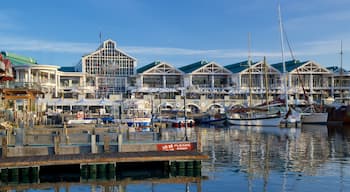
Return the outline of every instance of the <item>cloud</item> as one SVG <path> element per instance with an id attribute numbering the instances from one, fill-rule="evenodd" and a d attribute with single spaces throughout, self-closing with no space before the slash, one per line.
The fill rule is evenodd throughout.
<path id="1" fill-rule="evenodd" d="M 217 58 L 234 58 L 247 57 L 248 53 L 244 49 L 244 51 L 237 49 L 207 49 L 209 50 L 201 49 L 186 49 L 182 48 L 160 47 L 149 47 L 135 46 L 132 46 L 128 47 L 123 47 L 126 51 L 127 52 L 135 54 L 154 55 L 159 55 L 188 56 L 203 56 Z M 255 56 L 262 56 L 275 57 L 280 55 L 279 53 L 273 52 L 253 52 L 252 55 Z"/>
<path id="2" fill-rule="evenodd" d="M 96 48 L 96 44 L 88 43 L 67 42 L 51 41 L 44 40 L 30 39 L 14 37 L 8 37 L 0 36 L 0 45 L 3 49 L 15 51 L 17 50 L 20 51 L 33 51 L 50 52 L 73 53 L 85 53 L 93 51 Z"/>
<path id="3" fill-rule="evenodd" d="M 117 47 L 126 52 L 137 57 L 135 58 L 147 56 L 145 57 L 156 59 L 160 57 L 188 57 L 218 59 L 224 59 L 247 58 L 248 56 L 246 49 L 193 49 L 169 47 L 136 46 L 125 46 L 121 47 Z M 66 53 L 79 54 L 81 55 L 92 52 L 96 49 L 98 45 L 94 43 L 68 42 L 53 41 L 33 39 L 28 39 L 21 37 L 8 37 L 0 36 L 0 47 L 5 50 L 14 51 L 25 51 L 53 53 Z M 321 41 L 314 41 L 299 43 L 294 50 L 294 54 L 298 57 L 309 56 L 315 56 L 329 54 L 333 54 L 339 52 L 340 46 L 340 41 L 330 40 L 325 40 Z M 281 57 L 281 50 L 259 50 L 251 52 L 252 58 L 260 58 L 264 57 L 278 59 Z M 350 42 L 350 39 L 345 39 L 342 43 Z M 286 46 L 286 56 L 290 55 Z"/>

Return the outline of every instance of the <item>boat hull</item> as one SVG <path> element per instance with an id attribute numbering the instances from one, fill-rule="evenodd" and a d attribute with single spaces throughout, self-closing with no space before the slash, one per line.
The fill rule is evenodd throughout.
<path id="1" fill-rule="evenodd" d="M 227 119 L 225 118 L 219 118 L 221 119 L 216 119 L 204 120 L 200 123 L 204 124 L 219 125 L 223 125 L 226 124 Z"/>
<path id="2" fill-rule="evenodd" d="M 227 120 L 229 124 L 233 125 L 250 126 L 273 126 L 271 127 L 277 126 L 275 127 L 279 126 L 280 122 L 282 119 L 282 117 L 278 116 L 273 116 L 271 117 L 250 118 L 245 118 L 247 119 L 241 118 L 228 118 Z"/>
<path id="3" fill-rule="evenodd" d="M 301 123 L 304 124 L 327 124 L 328 114 L 329 113 L 304 113 L 306 114 L 301 114 Z"/>

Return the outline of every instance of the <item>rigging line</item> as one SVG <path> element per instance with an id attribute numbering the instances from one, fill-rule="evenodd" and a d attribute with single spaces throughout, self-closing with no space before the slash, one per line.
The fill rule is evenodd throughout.
<path id="1" fill-rule="evenodd" d="M 293 51 L 291 47 L 290 42 L 288 38 L 287 34 L 284 27 L 283 22 L 282 24 L 282 28 L 284 35 L 285 38 L 290 52 L 291 56 L 294 61 L 296 61 L 296 58 L 294 54 L 293 55 Z"/>
<path id="2" fill-rule="evenodd" d="M 293 51 L 289 40 L 285 29 L 283 23 L 281 25 L 282 27 L 282 31 L 283 33 L 288 46 L 292 59 L 296 64 L 297 61 L 295 55 L 294 56 Z M 299 68 L 297 67 L 296 69 L 297 75 L 301 85 L 303 91 L 304 97 L 304 98 L 307 102 L 309 97 L 308 94 L 306 92 L 304 84 L 305 83 L 301 80 L 301 76 L 299 72 Z"/>

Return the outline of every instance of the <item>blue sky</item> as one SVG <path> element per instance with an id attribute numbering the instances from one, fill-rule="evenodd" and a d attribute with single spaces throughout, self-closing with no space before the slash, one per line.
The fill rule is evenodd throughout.
<path id="1" fill-rule="evenodd" d="M 0 50 L 3 50 L 35 58 L 41 64 L 49 64 L 63 66 L 70 66 L 76 64 L 84 54 L 95 51 L 99 44 L 99 33 L 102 32 L 102 39 L 112 39 L 116 41 L 118 47 L 138 60 L 138 68 L 155 60 L 165 61 L 177 67 L 185 65 L 201 60 L 214 61 L 222 65 L 232 64 L 247 59 L 248 55 L 248 33 L 251 33 L 251 54 L 254 60 L 262 60 L 265 55 L 269 63 L 275 63 L 281 61 L 281 57 L 277 8 L 278 0 L 178 0 L 174 1 L 166 0 L 71 0 L 49 1 L 34 0 L 28 1 L 12 0 L 0 5 Z M 343 40 L 343 65 L 350 70 L 350 0 L 281 0 L 281 7 L 284 26 L 294 54 L 298 60 L 313 60 L 324 66 L 340 66 L 340 41 Z M 286 46 L 286 57 L 290 60 L 290 54 Z"/>

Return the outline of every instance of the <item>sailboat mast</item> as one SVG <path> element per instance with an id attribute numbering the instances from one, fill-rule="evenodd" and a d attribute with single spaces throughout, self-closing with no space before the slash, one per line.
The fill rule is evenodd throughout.
<path id="1" fill-rule="evenodd" d="M 264 61 L 263 66 L 264 66 L 265 82 L 265 87 L 266 101 L 268 112 L 269 110 L 269 96 L 268 81 L 268 73 L 267 75 L 268 71 L 268 68 L 266 60 L 266 57 L 264 57 Z"/>
<path id="2" fill-rule="evenodd" d="M 280 32 L 280 36 L 281 46 L 282 56 L 283 74 L 283 83 L 284 87 L 285 101 L 285 105 L 287 112 L 288 110 L 288 102 L 287 85 L 287 76 L 285 63 L 284 52 L 284 41 L 283 30 L 282 19 L 280 5 L 279 3 L 278 8 L 279 24 Z"/>
<path id="3" fill-rule="evenodd" d="M 343 87 L 343 66 L 342 68 L 343 62 L 343 50 L 342 41 L 341 39 L 341 43 L 340 58 L 340 69 L 339 73 L 340 77 L 340 97 L 342 104 L 343 102 L 343 89 L 342 91 Z"/>
<path id="4" fill-rule="evenodd" d="M 249 107 L 253 106 L 252 105 L 252 82 L 251 67 L 251 44 L 250 46 L 251 42 L 251 37 L 249 32 L 248 35 L 248 65 L 249 81 Z"/>

